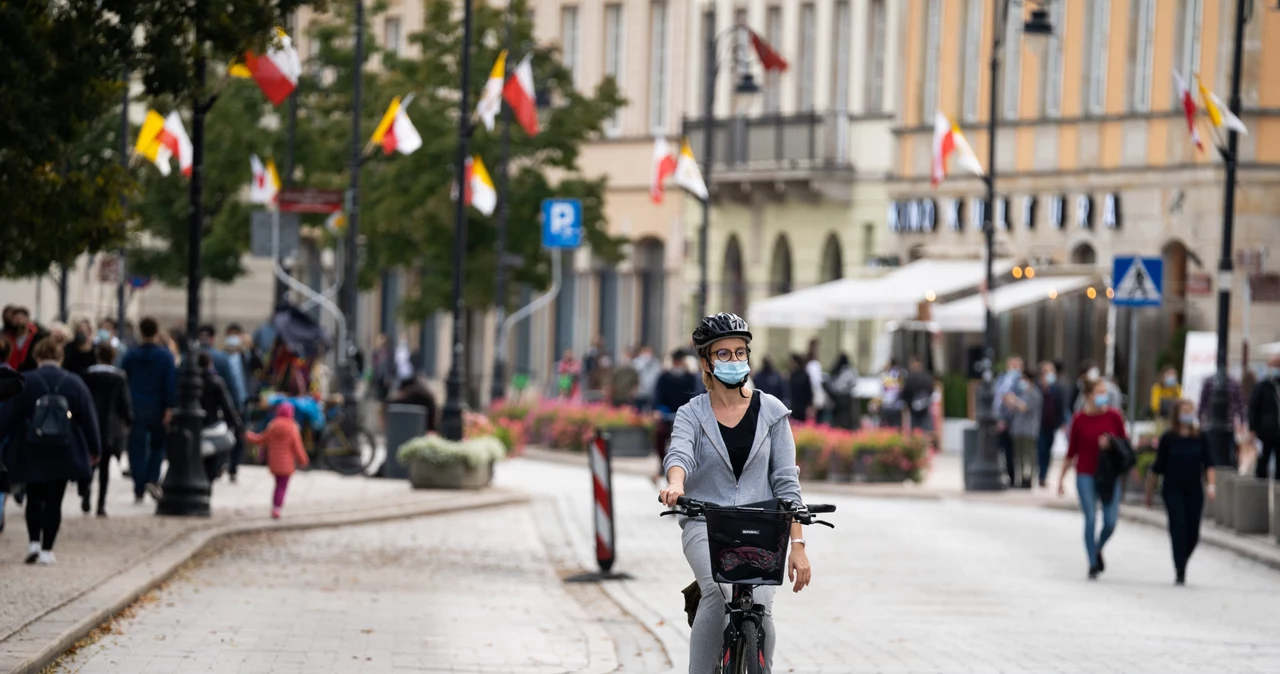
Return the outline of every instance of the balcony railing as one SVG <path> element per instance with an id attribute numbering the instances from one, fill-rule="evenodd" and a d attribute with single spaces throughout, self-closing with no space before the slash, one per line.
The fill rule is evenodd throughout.
<path id="1" fill-rule="evenodd" d="M 764 174 L 848 170 L 853 167 L 849 150 L 850 115 L 842 112 L 812 113 L 787 115 L 739 116 L 712 119 L 715 169 L 735 173 L 758 172 Z M 705 154 L 705 136 L 707 129 L 705 118 L 685 118 L 683 122 L 684 135 L 688 137 L 695 155 Z"/>

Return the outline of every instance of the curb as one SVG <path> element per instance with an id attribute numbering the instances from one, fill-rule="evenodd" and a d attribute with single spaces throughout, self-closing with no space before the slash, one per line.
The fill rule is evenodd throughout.
<path id="1" fill-rule="evenodd" d="M 1222 549 L 1276 570 L 1280 570 L 1280 548 L 1266 536 L 1246 536 L 1218 526 L 1210 519 L 1202 522 L 1200 543 Z M 1160 515 L 1135 506 L 1121 505 L 1120 519 L 1163 530 L 1167 528 L 1167 521 Z M 1050 509 L 1069 511 L 1079 511 L 1078 505 L 1069 503 L 1053 503 L 1043 506 Z"/>
<path id="2" fill-rule="evenodd" d="M 204 528 L 179 534 L 160 545 L 132 567 L 120 572 L 23 626 L 0 642 L 0 671 L 12 674 L 38 674 L 96 628 L 168 579 L 183 565 L 214 541 L 230 536 L 265 531 L 293 531 L 371 523 L 448 513 L 463 510 L 529 503 L 529 496 L 500 489 L 491 489 L 482 493 L 449 501 L 420 504 L 400 504 L 383 508 L 362 510 L 355 513 L 326 513 L 300 516 L 289 520 L 259 519 Z"/>

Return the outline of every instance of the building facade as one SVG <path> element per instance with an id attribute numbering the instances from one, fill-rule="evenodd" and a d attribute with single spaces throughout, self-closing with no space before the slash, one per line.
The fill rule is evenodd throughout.
<path id="1" fill-rule="evenodd" d="M 1004 30 L 997 101 L 995 224 L 998 254 L 1029 262 L 1043 275 L 1062 270 L 1090 271 L 1103 277 L 1099 285 L 1000 316 L 1001 351 L 1063 360 L 1071 373 L 1084 358 L 1103 362 L 1107 348 L 1107 280 L 1116 256 L 1139 255 L 1164 258 L 1164 305 L 1158 310 L 1118 311 L 1117 334 L 1126 335 L 1129 320 L 1140 321 L 1139 391 L 1150 384 L 1157 361 L 1170 358 L 1181 329 L 1215 330 L 1217 282 L 1232 284 L 1231 355 L 1237 363 L 1246 323 L 1253 342 L 1280 339 L 1280 313 L 1274 305 L 1254 304 L 1247 323 L 1241 299 L 1247 277 L 1280 267 L 1258 252 L 1280 245 L 1280 11 L 1255 1 L 1244 44 L 1242 119 L 1251 133 L 1240 138 L 1233 253 L 1249 265 L 1232 276 L 1216 275 L 1222 242 L 1224 171 L 1208 121 L 1198 124 L 1206 151 L 1197 150 L 1189 136 L 1173 74 L 1176 70 L 1195 90 L 1194 75 L 1226 101 L 1228 97 L 1236 2 L 1225 0 L 1050 0 L 1047 4 L 1055 35 L 1040 55 L 1022 35 L 1022 17 L 1014 16 Z M 902 61 L 900 107 L 894 130 L 895 168 L 883 227 L 903 261 L 942 254 L 982 255 L 985 185 L 980 179 L 953 172 L 937 189 L 930 185 L 934 115 L 939 109 L 959 125 L 983 164 L 987 164 L 992 31 L 996 29 L 993 0 L 908 0 L 901 3 L 906 17 L 898 60 Z M 1130 354 L 1126 339 L 1117 339 L 1118 373 L 1123 377 Z"/>

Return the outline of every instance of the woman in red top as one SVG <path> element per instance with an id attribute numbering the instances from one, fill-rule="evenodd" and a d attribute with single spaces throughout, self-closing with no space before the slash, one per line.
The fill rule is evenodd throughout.
<path id="1" fill-rule="evenodd" d="M 1085 544 L 1089 565 L 1089 578 L 1094 579 L 1106 568 L 1100 551 L 1113 533 L 1117 523 L 1123 487 L 1122 480 L 1116 480 L 1111 494 L 1099 494 L 1096 478 L 1101 453 L 1110 449 L 1108 435 L 1127 439 L 1124 420 L 1120 413 L 1111 407 L 1109 397 L 1107 381 L 1100 379 L 1087 381 L 1084 389 L 1086 393 L 1084 407 L 1072 417 L 1068 440 L 1068 453 L 1060 475 L 1058 490 L 1060 496 L 1065 493 L 1064 483 L 1067 472 L 1074 464 L 1076 471 L 1076 487 L 1085 523 L 1084 532 Z M 1099 536 L 1094 537 L 1098 500 L 1102 500 L 1103 526 Z"/>

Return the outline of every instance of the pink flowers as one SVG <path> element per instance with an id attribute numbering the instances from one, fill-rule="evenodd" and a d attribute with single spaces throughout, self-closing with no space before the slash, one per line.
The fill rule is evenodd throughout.
<path id="1" fill-rule="evenodd" d="M 490 416 L 498 420 L 499 426 L 505 421 L 519 427 L 520 447 L 526 442 L 534 442 L 555 448 L 576 451 L 585 451 L 588 443 L 592 441 L 597 429 L 604 430 L 639 427 L 648 429 L 652 427 L 652 420 L 627 407 L 616 407 L 601 403 L 584 403 L 561 399 L 542 399 L 537 405 L 500 403 L 490 409 Z"/>
<path id="2" fill-rule="evenodd" d="M 896 429 L 863 429 L 852 431 L 809 422 L 793 422 L 792 427 L 797 449 L 797 460 L 803 475 L 810 479 L 823 479 L 829 476 L 847 480 L 888 481 L 906 479 L 921 481 L 930 464 L 927 437 L 918 433 L 905 436 Z"/>

